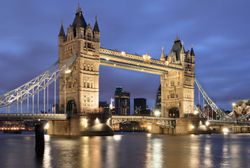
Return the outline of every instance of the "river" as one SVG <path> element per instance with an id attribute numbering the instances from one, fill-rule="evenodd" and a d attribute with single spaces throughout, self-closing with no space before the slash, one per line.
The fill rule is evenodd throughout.
<path id="1" fill-rule="evenodd" d="M 45 148 L 44 155 L 39 157 L 35 155 L 34 144 L 34 134 L 22 134 L 18 135 L 10 134 L 0 134 L 0 168 L 10 168 L 14 167 L 21 168 L 30 168 L 41 167 L 48 168 L 52 167 L 61 168 L 76 168 L 80 167 L 85 168 L 163 168 L 197 168 L 221 167 L 244 168 L 250 168 L 250 134 L 209 135 L 196 135 L 178 136 L 156 135 L 144 133 L 126 133 L 122 134 L 117 134 L 112 137 L 90 137 L 68 138 L 45 136 Z"/>

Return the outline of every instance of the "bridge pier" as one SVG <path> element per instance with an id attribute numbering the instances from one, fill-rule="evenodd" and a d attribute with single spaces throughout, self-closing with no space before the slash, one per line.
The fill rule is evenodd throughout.
<path id="1" fill-rule="evenodd" d="M 36 124 L 35 127 L 35 148 L 36 154 L 40 155 L 41 153 L 41 156 L 44 152 L 45 141 L 44 140 L 44 123 L 41 122 L 41 123 Z"/>
<path id="2" fill-rule="evenodd" d="M 49 135 L 64 136 L 107 136 L 112 135 L 114 134 L 112 129 L 106 123 L 106 122 L 108 118 L 106 118 L 105 114 L 99 113 L 90 113 L 84 116 L 77 115 L 73 115 L 73 116 L 64 121 L 49 121 L 49 126 L 48 133 Z"/>
<path id="3" fill-rule="evenodd" d="M 55 121 L 49 121 L 49 126 L 48 131 L 47 131 L 49 135 L 64 136 L 79 136 L 80 134 L 80 117 L 70 117 L 72 118 L 62 121 L 53 120 Z"/>

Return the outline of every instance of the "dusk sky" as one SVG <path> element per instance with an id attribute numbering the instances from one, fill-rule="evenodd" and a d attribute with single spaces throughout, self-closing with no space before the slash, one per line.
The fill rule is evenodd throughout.
<path id="1" fill-rule="evenodd" d="M 190 49 L 193 45 L 196 55 L 196 77 L 205 89 L 208 94 L 220 107 L 228 109 L 231 108 L 231 103 L 236 100 L 250 98 L 250 21 L 250 0 L 244 0 L 159 0 L 155 1 L 149 0 L 140 1 L 130 0 L 121 1 L 115 0 L 97 1 L 99 0 L 79 0 L 84 14 L 85 20 L 93 26 L 96 14 L 98 17 L 99 26 L 101 33 L 101 46 L 106 48 L 141 54 L 149 53 L 154 58 L 160 59 L 161 48 L 165 47 L 165 53 L 169 53 L 176 35 L 179 35 L 184 44 L 186 50 Z M 72 23 L 77 6 L 77 0 L 45 0 L 41 1 L 29 0 L 1 0 L 0 5 L 0 73 L 1 77 L 0 84 L 0 95 L 17 87 L 43 72 L 57 60 L 58 56 L 57 37 L 62 19 L 65 27 Z M 148 99 L 150 107 L 154 106 L 157 89 L 160 83 L 159 76 L 131 71 L 105 67 L 101 67 L 100 77 L 100 96 L 101 100 L 109 100 L 114 94 L 115 87 L 120 86 L 131 93 L 131 98 L 138 97 L 143 97 Z"/>

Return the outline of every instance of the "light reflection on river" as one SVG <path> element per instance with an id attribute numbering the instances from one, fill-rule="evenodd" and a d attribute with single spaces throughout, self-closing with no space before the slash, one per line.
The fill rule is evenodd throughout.
<path id="1" fill-rule="evenodd" d="M 250 159 L 250 134 L 226 135 L 201 135 L 177 136 L 155 135 L 140 133 L 132 133 L 128 134 L 121 134 L 110 137 L 91 137 L 69 138 L 50 137 L 46 135 L 45 139 L 46 141 L 44 154 L 41 158 L 36 156 L 34 150 L 34 136 L 30 134 L 14 135 L 0 134 L 0 167 L 23 167 L 27 168 L 40 167 L 49 168 L 53 167 L 64 168 L 78 167 L 87 168 L 99 168 L 103 167 L 112 168 L 132 167 L 139 168 L 143 167 L 147 168 L 184 167 L 190 167 L 194 168 L 199 167 L 243 167 L 249 167 Z"/>

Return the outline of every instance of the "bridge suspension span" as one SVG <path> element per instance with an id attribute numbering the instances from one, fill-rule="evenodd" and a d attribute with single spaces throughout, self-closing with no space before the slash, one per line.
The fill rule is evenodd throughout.
<path id="1" fill-rule="evenodd" d="M 61 73 L 66 73 L 69 68 L 73 64 L 76 59 L 76 55 L 74 55 L 62 63 L 60 67 L 59 64 L 59 60 L 55 63 L 47 70 L 33 79 L 17 88 L 6 93 L 0 96 L 0 109 L 6 109 L 5 112 L 8 113 L 12 112 L 21 113 L 40 113 L 40 111 L 42 111 L 48 113 L 49 111 L 49 101 L 50 97 L 49 90 L 50 92 L 49 86 L 53 84 L 53 102 L 54 110 L 50 111 L 55 113 L 55 107 L 57 99 L 57 80 Z M 43 94 L 39 93 L 43 91 Z M 40 104 L 44 104 L 42 106 L 42 108 Z M 39 103 L 42 101 L 44 103 Z"/>

